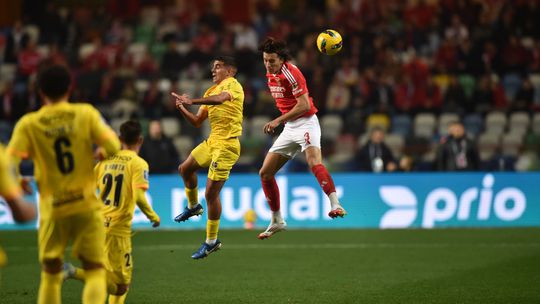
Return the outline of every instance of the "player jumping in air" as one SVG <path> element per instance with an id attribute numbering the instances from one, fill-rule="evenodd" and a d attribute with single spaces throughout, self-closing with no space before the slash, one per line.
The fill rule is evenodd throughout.
<path id="1" fill-rule="evenodd" d="M 71 85 L 71 76 L 66 67 L 56 65 L 45 68 L 38 73 L 37 84 L 44 104 L 39 111 L 26 114 L 17 123 L 8 146 L 8 153 L 19 160 L 23 158 L 30 158 L 34 161 L 36 182 L 39 187 L 39 200 L 40 220 L 38 232 L 39 260 L 42 266 L 41 279 L 38 295 L 38 304 L 54 304 L 61 303 L 62 269 L 65 250 L 70 241 L 72 245 L 72 254 L 81 260 L 86 278 L 82 296 L 82 303 L 104 303 L 106 296 L 106 289 L 103 245 L 105 241 L 105 233 L 100 203 L 95 193 L 95 181 L 93 172 L 94 156 L 93 143 L 101 146 L 106 155 L 112 155 L 119 151 L 120 143 L 114 131 L 105 124 L 98 111 L 89 104 L 72 104 L 67 101 Z"/>
<path id="2" fill-rule="evenodd" d="M 177 108 L 192 125 L 199 127 L 205 119 L 209 118 L 211 130 L 209 137 L 195 148 L 184 162 L 177 168 L 184 182 L 188 205 L 181 214 L 176 217 L 175 221 L 182 222 L 193 216 L 203 214 L 203 208 L 198 202 L 198 183 L 196 171 L 203 168 L 209 167 L 205 194 L 208 210 L 208 218 L 206 232 L 206 240 L 199 249 L 192 256 L 193 260 L 203 258 L 221 248 L 221 243 L 217 237 L 221 213 L 221 203 L 219 194 L 240 154 L 240 145 L 239 138 L 242 132 L 242 127 L 244 94 L 242 86 L 234 77 L 237 70 L 235 60 L 230 57 L 222 56 L 214 59 L 212 69 L 212 79 L 215 84 L 207 90 L 202 98 L 193 99 L 185 95 L 172 94 L 175 98 Z M 184 105 L 193 105 L 202 105 L 196 114 L 191 113 Z"/>
<path id="3" fill-rule="evenodd" d="M 133 268 L 133 263 L 131 239 L 131 226 L 136 204 L 139 208 L 153 224 L 157 228 L 160 224 L 160 219 L 146 200 L 145 193 L 149 187 L 148 176 L 149 172 L 148 165 L 138 154 L 143 141 L 141 124 L 136 121 L 127 121 L 120 126 L 120 138 L 122 145 L 122 150 L 115 155 L 99 162 L 94 169 L 100 198 L 105 206 L 103 210 L 104 224 L 106 230 L 105 247 L 105 267 L 107 271 L 107 290 L 109 294 L 109 304 L 120 304 L 124 303 L 131 280 Z M 65 264 L 66 278 L 72 278 L 84 281 L 85 277 L 84 271 L 69 264 Z"/>
<path id="4" fill-rule="evenodd" d="M 280 210 L 280 200 L 279 189 L 274 176 L 286 162 L 291 159 L 299 152 L 304 152 L 308 165 L 324 192 L 328 195 L 331 205 L 331 210 L 328 215 L 333 218 L 346 216 L 346 212 L 339 202 L 332 177 L 322 163 L 320 139 L 321 135 L 320 126 L 316 115 L 317 110 L 309 94 L 305 79 L 299 68 L 289 62 L 290 56 L 285 42 L 268 37 L 259 47 L 263 55 L 263 61 L 266 68 L 267 85 L 282 115 L 267 123 L 262 130 L 267 134 L 273 134 L 275 129 L 281 124 L 285 124 L 283 130 L 270 149 L 259 172 L 263 189 L 272 213 L 271 222 L 266 230 L 258 235 L 258 239 L 265 239 L 286 228 L 286 223 L 282 217 Z"/>

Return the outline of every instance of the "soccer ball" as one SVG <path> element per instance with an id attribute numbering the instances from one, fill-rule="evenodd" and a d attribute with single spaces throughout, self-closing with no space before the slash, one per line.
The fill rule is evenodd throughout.
<path id="1" fill-rule="evenodd" d="M 339 52 L 342 48 L 342 37 L 338 32 L 334 30 L 329 29 L 320 33 L 317 38 L 317 46 L 320 52 L 327 55 L 334 55 Z"/>

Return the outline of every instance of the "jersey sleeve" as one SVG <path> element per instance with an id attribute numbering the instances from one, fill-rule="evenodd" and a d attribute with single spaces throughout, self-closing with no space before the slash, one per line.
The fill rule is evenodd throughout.
<path id="1" fill-rule="evenodd" d="M 241 96 L 243 96 L 243 90 L 239 82 L 235 80 L 231 81 L 223 87 L 222 92 L 226 92 L 230 94 L 231 96 L 231 100 L 242 100 Z"/>
<path id="2" fill-rule="evenodd" d="M 149 167 L 145 160 L 139 159 L 138 161 L 134 163 L 134 165 L 132 175 L 133 173 L 132 177 L 133 189 L 137 188 L 147 190 L 149 187 Z"/>
<path id="3" fill-rule="evenodd" d="M 9 154 L 21 159 L 25 159 L 29 157 L 31 148 L 29 137 L 26 132 L 28 132 L 27 127 L 28 118 L 25 116 L 17 123 L 15 127 L 10 141 L 7 149 Z"/>
<path id="4" fill-rule="evenodd" d="M 299 69 L 295 66 L 291 64 L 291 68 L 284 72 L 287 78 L 291 84 L 292 92 L 293 96 L 296 98 L 304 94 L 308 93 L 308 91 L 306 81 L 303 75 Z"/>
<path id="5" fill-rule="evenodd" d="M 105 122 L 98 111 L 94 108 L 90 106 L 89 114 L 90 120 L 89 125 L 91 132 L 92 139 L 100 146 L 105 150 L 107 156 L 113 155 L 120 150 L 120 141 L 115 133 Z"/>

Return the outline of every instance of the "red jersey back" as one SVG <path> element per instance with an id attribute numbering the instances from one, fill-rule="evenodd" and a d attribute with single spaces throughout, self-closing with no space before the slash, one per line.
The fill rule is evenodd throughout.
<path id="1" fill-rule="evenodd" d="M 295 65 L 285 61 L 279 74 L 272 74 L 268 73 L 266 74 L 268 87 L 275 101 L 278 108 L 282 114 L 289 112 L 297 103 L 296 98 L 304 94 L 309 93 L 304 76 L 299 69 Z M 310 107 L 309 111 L 298 117 L 307 117 L 315 114 L 318 110 L 314 105 L 311 97 L 309 97 Z"/>

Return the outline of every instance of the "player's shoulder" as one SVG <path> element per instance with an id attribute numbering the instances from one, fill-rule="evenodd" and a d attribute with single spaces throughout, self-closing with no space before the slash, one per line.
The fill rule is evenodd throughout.
<path id="1" fill-rule="evenodd" d="M 291 83 L 295 83 L 298 78 L 302 78 L 304 76 L 303 75 L 299 68 L 295 65 L 294 64 L 289 62 L 285 62 L 282 66 L 282 72 L 286 79 L 288 79 Z"/>
<path id="2" fill-rule="evenodd" d="M 70 103 L 71 108 L 78 112 L 98 112 L 98 110 L 92 105 L 88 103 L 81 102 L 77 103 Z"/>

